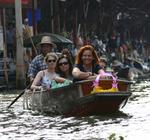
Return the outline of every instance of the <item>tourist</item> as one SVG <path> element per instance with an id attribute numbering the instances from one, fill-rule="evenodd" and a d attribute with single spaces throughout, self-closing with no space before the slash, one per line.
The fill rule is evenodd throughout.
<path id="1" fill-rule="evenodd" d="M 103 57 L 100 57 L 99 61 L 99 65 L 100 65 L 102 69 L 106 71 L 106 69 L 108 65 L 107 58 Z"/>
<path id="2" fill-rule="evenodd" d="M 61 55 L 58 59 L 56 66 L 56 71 L 60 76 L 70 80 L 73 80 L 72 71 L 73 68 L 71 60 L 68 56 L 63 54 L 64 55 Z"/>
<path id="3" fill-rule="evenodd" d="M 75 66 L 72 73 L 75 79 L 73 80 L 75 81 L 87 79 L 92 76 L 101 73 L 101 74 L 105 72 L 104 71 L 100 66 L 99 63 L 99 59 L 96 52 L 92 46 L 91 45 L 88 45 L 81 47 L 77 55 Z"/>
<path id="4" fill-rule="evenodd" d="M 61 54 L 63 55 L 67 55 L 70 59 L 73 64 L 74 64 L 74 58 L 71 51 L 67 48 L 63 48 L 65 49 L 62 49 Z"/>
<path id="5" fill-rule="evenodd" d="M 34 81 L 33 80 L 38 72 L 41 70 L 43 70 L 47 68 L 47 65 L 44 61 L 44 57 L 45 57 L 47 53 L 52 52 L 52 50 L 56 45 L 53 43 L 52 42 L 50 37 L 48 36 L 43 36 L 40 43 L 39 44 L 41 50 L 41 54 L 37 55 L 32 61 L 29 66 L 28 75 L 28 76 L 30 79 L 30 81 Z"/>
<path id="6" fill-rule="evenodd" d="M 54 80 L 59 83 L 62 83 L 66 80 L 63 78 L 59 77 L 58 73 L 57 75 L 55 71 L 57 59 L 57 55 L 54 53 L 48 53 L 45 57 L 44 62 L 45 60 L 45 62 L 48 67 L 47 69 L 39 71 L 36 76 L 31 86 L 31 89 L 41 90 L 43 89 L 47 89 L 47 90 L 51 88 L 52 84 L 52 80 Z"/>

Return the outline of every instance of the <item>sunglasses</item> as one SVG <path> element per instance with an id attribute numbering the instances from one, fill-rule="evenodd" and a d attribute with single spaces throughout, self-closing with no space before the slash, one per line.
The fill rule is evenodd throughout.
<path id="1" fill-rule="evenodd" d="M 69 63 L 67 62 L 63 62 L 58 64 L 60 65 L 58 66 L 66 65 Z"/>
<path id="2" fill-rule="evenodd" d="M 48 63 L 55 62 L 57 61 L 54 59 L 52 60 L 47 60 Z"/>

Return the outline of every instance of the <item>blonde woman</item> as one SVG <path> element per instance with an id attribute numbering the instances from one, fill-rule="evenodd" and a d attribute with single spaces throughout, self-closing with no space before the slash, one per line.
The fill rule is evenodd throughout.
<path id="1" fill-rule="evenodd" d="M 52 80 L 54 80 L 59 83 L 63 83 L 66 79 L 59 77 L 58 73 L 57 75 L 55 71 L 57 59 L 57 55 L 54 53 L 48 53 L 45 58 L 45 63 L 47 64 L 48 68 L 44 70 L 39 71 L 36 76 L 31 86 L 31 89 L 35 89 L 40 90 L 44 88 L 45 89 L 49 89 L 51 88 Z"/>

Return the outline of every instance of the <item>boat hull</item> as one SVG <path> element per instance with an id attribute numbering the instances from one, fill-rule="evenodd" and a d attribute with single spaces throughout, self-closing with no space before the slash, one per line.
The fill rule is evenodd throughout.
<path id="1" fill-rule="evenodd" d="M 97 93 L 93 95 L 86 96 L 77 100 L 76 101 L 72 107 L 71 111 L 65 112 L 65 115 L 68 116 L 82 116 L 95 115 L 109 113 L 113 113 L 118 111 L 121 107 L 125 105 L 128 98 L 131 94 L 130 92 L 123 93 L 117 92 L 119 93 Z"/>
<path id="2" fill-rule="evenodd" d="M 28 91 L 25 95 L 24 99 L 24 103 L 26 103 L 24 106 L 29 109 L 36 110 L 45 113 L 57 115 L 74 116 L 83 116 L 96 115 L 104 113 L 110 113 L 118 111 L 123 104 L 124 103 L 125 104 L 128 99 L 131 95 L 131 92 L 124 91 L 126 84 L 122 84 L 125 85 L 124 89 L 122 85 L 122 92 L 121 89 L 121 85 L 120 87 L 120 91 L 118 92 L 103 92 L 91 94 L 93 87 L 89 85 L 92 83 L 88 81 L 85 81 L 80 83 L 74 84 L 64 87 L 47 91 L 38 91 L 32 92 L 34 91 Z M 107 85 L 111 82 L 109 81 L 108 81 L 103 82 Z"/>

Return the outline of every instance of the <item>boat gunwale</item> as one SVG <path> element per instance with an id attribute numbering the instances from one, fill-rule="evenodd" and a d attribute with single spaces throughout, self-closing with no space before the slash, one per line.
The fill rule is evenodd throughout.
<path id="1" fill-rule="evenodd" d="M 86 79 L 88 80 L 83 80 L 76 82 L 70 84 L 62 87 L 52 89 L 46 90 L 37 90 L 33 91 L 35 90 L 30 90 L 27 92 L 31 93 L 35 92 L 33 93 L 49 92 L 54 92 L 60 90 L 64 89 L 63 90 L 67 89 L 71 87 L 77 86 L 85 83 L 92 82 L 94 81 L 90 79 L 91 80 Z M 124 93 L 124 94 L 130 91 L 117 91 L 115 92 L 96 92 L 99 94 L 104 94 L 102 93 L 107 94 L 105 93 L 111 94 L 109 93 L 113 94 L 111 93 L 115 94 L 113 93 L 119 94 L 119 92 Z M 126 82 L 124 83 L 128 85 L 132 84 L 132 81 L 125 80 L 119 79 L 116 81 L 121 82 Z M 113 79 L 111 79 L 103 79 L 103 81 L 109 81 Z M 95 94 L 97 93 L 92 93 Z M 89 95 L 91 95 L 90 93 Z"/>
<path id="2" fill-rule="evenodd" d="M 97 95 L 100 96 L 113 96 L 111 95 L 115 96 L 113 95 L 118 96 L 128 96 L 126 95 L 131 96 L 132 94 L 132 92 L 128 91 L 117 91 L 115 92 L 97 92 L 86 95 L 87 96 Z M 55 90 L 53 90 L 52 88 L 52 90 L 48 90 L 34 91 L 28 90 L 28 94 L 29 93 L 33 94 L 32 93 L 38 94 L 42 92 L 43 93 L 47 92 L 45 93 L 50 93 Z"/>
<path id="3" fill-rule="evenodd" d="M 80 84 L 85 83 L 94 81 L 93 82 L 95 81 L 92 80 L 96 80 L 94 79 L 90 80 L 92 79 L 86 79 L 88 80 L 83 80 L 73 83 L 76 84 Z M 123 82 L 127 84 L 133 84 L 133 81 L 131 81 L 124 79 L 117 79 L 118 82 Z M 111 79 L 102 79 L 102 81 L 109 81 L 113 79 Z"/>

